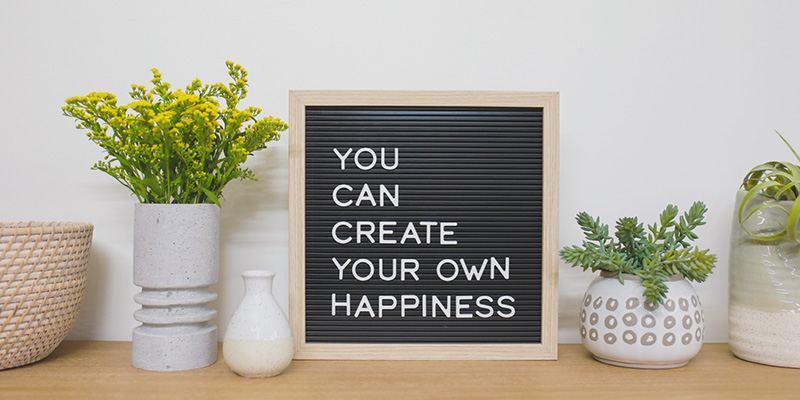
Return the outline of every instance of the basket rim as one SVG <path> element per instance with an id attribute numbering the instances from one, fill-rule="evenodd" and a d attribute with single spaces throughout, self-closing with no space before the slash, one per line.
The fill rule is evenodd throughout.
<path id="1" fill-rule="evenodd" d="M 0 236 L 11 235 L 41 234 L 56 233 L 62 233 L 88 231 L 92 231 L 94 227 L 93 223 L 60 221 L 0 221 Z"/>

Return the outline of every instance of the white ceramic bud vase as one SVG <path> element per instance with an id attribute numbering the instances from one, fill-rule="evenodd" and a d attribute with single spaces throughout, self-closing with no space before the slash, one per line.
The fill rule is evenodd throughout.
<path id="1" fill-rule="evenodd" d="M 603 272 L 590 285 L 581 304 L 580 315 L 580 333 L 585 346 L 597 360 L 612 365 L 636 368 L 655 369 L 675 368 L 686 364 L 701 350 L 704 334 L 704 319 L 699 298 L 691 284 L 681 276 L 674 277 L 666 282 L 668 290 L 666 300 L 661 304 L 654 304 L 644 299 L 642 282 L 637 276 L 624 274 L 624 285 L 617 277 Z"/>
<path id="2" fill-rule="evenodd" d="M 271 377 L 279 374 L 287 368 L 294 355 L 294 345 L 290 325 L 285 315 L 272 295 L 273 272 L 254 270 L 242 272 L 245 289 L 244 297 L 228 325 L 223 345 L 223 354 L 226 364 L 236 373 L 245 377 Z"/>
<path id="3" fill-rule="evenodd" d="M 217 283 L 219 268 L 219 207 L 211 204 L 136 204 L 134 220 L 134 283 L 143 289 L 135 297 L 135 301 L 143 307 L 134 313 L 134 318 L 142 324 L 133 330 L 133 347 L 132 362 L 134 367 L 154 371 L 175 371 L 199 368 L 213 364 L 217 357 L 217 326 L 210 321 L 216 316 L 216 311 L 208 304 L 218 297 L 208 286 Z"/>

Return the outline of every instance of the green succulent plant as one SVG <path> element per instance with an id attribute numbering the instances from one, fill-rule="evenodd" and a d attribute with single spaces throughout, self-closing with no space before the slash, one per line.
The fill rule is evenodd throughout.
<path id="1" fill-rule="evenodd" d="M 643 286 L 645 298 L 654 303 L 662 303 L 666 298 L 667 289 L 666 282 L 671 276 L 679 274 L 692 281 L 703 282 L 711 273 L 717 260 L 716 256 L 693 245 L 692 242 L 698 238 L 695 229 L 705 224 L 704 216 L 708 209 L 703 202 L 694 202 L 688 211 L 679 217 L 679 209 L 673 205 L 668 205 L 660 215 L 659 221 L 645 228 L 636 217 L 621 217 L 616 223 L 614 237 L 610 235 L 608 226 L 585 212 L 577 213 L 576 220 L 586 238 L 581 245 L 567 246 L 561 250 L 560 255 L 563 260 L 573 266 L 592 271 L 605 271 L 615 275 L 624 284 L 623 274 L 630 274 L 640 277 Z"/>
<path id="2" fill-rule="evenodd" d="M 740 225 L 747 233 L 751 239 L 759 241 L 773 241 L 787 238 L 794 241 L 798 241 L 797 226 L 800 215 L 800 166 L 789 162 L 771 161 L 758 165 L 749 171 L 744 178 L 741 188 L 746 192 L 738 207 L 738 221 Z M 773 209 L 786 215 L 786 221 L 779 229 L 775 230 L 753 232 L 747 228 L 747 223 L 753 216 L 768 209 Z M 785 137 L 778 132 L 776 133 L 800 163 L 800 156 Z M 778 203 L 782 201 L 792 202 L 792 206 L 788 210 L 785 206 Z"/>
<path id="3" fill-rule="evenodd" d="M 239 103 L 247 96 L 247 71 L 241 66 L 229 61 L 225 63 L 232 82 L 204 84 L 197 78 L 183 89 L 171 90 L 171 85 L 163 80 L 160 72 L 154 68 L 151 89 L 135 84 L 131 85 L 130 97 L 133 101 L 124 105 L 118 105 L 116 95 L 104 92 L 92 92 L 84 96 L 70 97 L 62 108 L 64 115 L 78 120 L 76 128 L 87 131 L 87 137 L 105 151 L 104 158 L 94 164 L 93 169 L 105 172 L 131 191 L 141 203 L 213 203 L 219 205 L 225 185 L 235 179 L 255 180 L 255 173 L 241 166 L 253 152 L 266 148 L 266 143 L 279 139 L 280 133 L 288 128 L 286 123 L 277 118 L 269 116 L 260 119 L 261 108 L 255 107 L 238 108 Z"/>

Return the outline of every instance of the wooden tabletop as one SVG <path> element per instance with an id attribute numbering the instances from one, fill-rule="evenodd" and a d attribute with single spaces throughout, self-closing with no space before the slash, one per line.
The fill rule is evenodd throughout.
<path id="1" fill-rule="evenodd" d="M 390 399 L 443 398 L 452 399 L 489 398 L 494 399 L 515 398 L 658 399 L 662 398 L 779 399 L 800 399 L 800 370 L 778 368 L 749 363 L 734 358 L 724 344 L 706 344 L 700 355 L 684 368 L 669 370 L 636 370 L 608 366 L 594 361 L 580 345 L 560 345 L 558 361 L 295 361 L 283 375 L 266 379 L 245 379 L 233 374 L 221 360 L 211 367 L 187 372 L 158 373 L 136 370 L 130 366 L 130 342 L 65 342 L 47 359 L 32 365 L 0 372 L 0 399 L 169 399 L 283 399 L 343 399 L 366 398 Z"/>

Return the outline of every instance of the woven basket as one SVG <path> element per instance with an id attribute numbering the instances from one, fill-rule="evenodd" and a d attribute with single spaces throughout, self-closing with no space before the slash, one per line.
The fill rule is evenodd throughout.
<path id="1" fill-rule="evenodd" d="M 41 223 L 37 222 L 9 223 L 0 223 L 0 369 L 22 366 L 42 359 L 50 354 L 66 336 L 77 317 L 86 282 L 87 266 L 93 231 L 92 224 L 68 223 Z"/>

